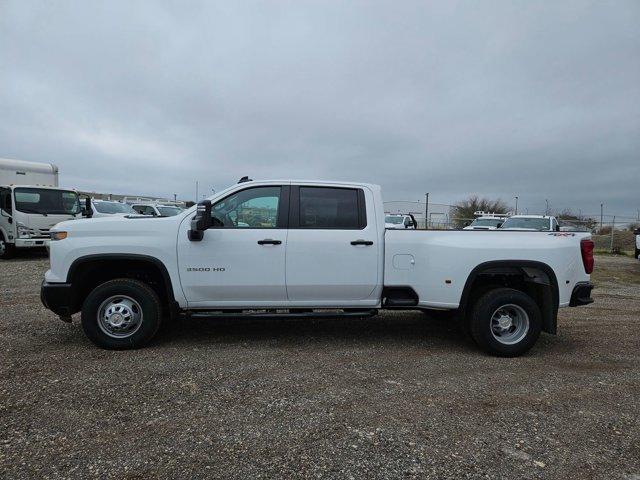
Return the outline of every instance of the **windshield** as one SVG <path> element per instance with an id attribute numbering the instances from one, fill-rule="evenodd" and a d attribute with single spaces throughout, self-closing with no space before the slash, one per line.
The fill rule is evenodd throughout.
<path id="1" fill-rule="evenodd" d="M 182 210 L 181 208 L 172 206 L 156 206 L 157 210 L 159 211 L 161 216 L 174 216 L 179 214 Z"/>
<path id="2" fill-rule="evenodd" d="M 550 222 L 549 218 L 519 218 L 511 217 L 504 222 L 501 228 L 503 229 L 508 228 L 520 228 L 536 230 L 543 231 L 550 231 Z"/>
<path id="3" fill-rule="evenodd" d="M 77 193 L 70 191 L 34 188 L 15 188 L 14 194 L 16 210 L 26 213 L 49 214 L 61 214 L 74 215 L 80 213 L 80 205 Z"/>
<path id="4" fill-rule="evenodd" d="M 500 226 L 503 222 L 504 221 L 503 219 L 493 218 L 478 218 L 472 222 L 470 226 L 496 227 Z"/>
<path id="5" fill-rule="evenodd" d="M 387 216 L 385 219 L 385 223 L 389 223 L 399 225 L 397 224 L 402 224 L 404 220 L 404 217 L 400 216 Z"/>
<path id="6" fill-rule="evenodd" d="M 92 204 L 96 207 L 97 212 L 107 214 L 116 214 L 121 213 L 130 214 L 134 214 L 136 213 L 130 205 L 118 202 L 110 202 L 103 201 L 99 202 L 95 202 Z"/>

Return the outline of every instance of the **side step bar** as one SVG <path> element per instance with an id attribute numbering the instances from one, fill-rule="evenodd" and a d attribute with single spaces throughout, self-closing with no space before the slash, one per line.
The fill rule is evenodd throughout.
<path id="1" fill-rule="evenodd" d="M 232 310 L 223 310 L 209 311 L 197 310 L 184 312 L 188 318 L 249 318 L 272 319 L 279 319 L 288 317 L 295 318 L 313 318 L 320 319 L 325 318 L 348 317 L 370 317 L 378 314 L 378 309 L 356 310 L 349 309 L 343 310 L 317 310 L 315 311 L 308 309 L 297 310 L 293 309 L 279 309 L 277 310 L 248 310 L 244 311 Z"/>
<path id="2" fill-rule="evenodd" d="M 384 307 L 395 308 L 403 308 L 417 306 L 419 301 L 417 293 L 410 287 L 395 286 L 393 287 L 384 287 L 382 297 Z"/>

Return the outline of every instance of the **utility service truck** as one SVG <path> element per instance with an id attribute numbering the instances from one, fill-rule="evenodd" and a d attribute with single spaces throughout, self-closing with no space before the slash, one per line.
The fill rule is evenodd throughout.
<path id="1" fill-rule="evenodd" d="M 386 229 L 381 189 L 374 184 L 310 181 L 243 181 L 174 216 L 99 218 L 84 222 L 62 222 L 53 229 L 50 250 L 50 267 L 41 286 L 41 302 L 65 321 L 79 311 L 84 332 L 97 346 L 113 349 L 140 348 L 152 339 L 163 322 L 180 315 L 195 317 L 315 317 L 328 316 L 359 317 L 376 314 L 380 309 L 407 309 L 456 313 L 476 343 L 491 354 L 516 357 L 533 346 L 541 332 L 556 333 L 558 308 L 592 303 L 590 276 L 593 266 L 593 244 L 588 233 L 508 231 L 432 231 L 408 229 Z"/>
<path id="2" fill-rule="evenodd" d="M 58 170 L 55 165 L 0 158 L 0 259 L 10 258 L 16 248 L 44 247 L 48 245 L 50 236 L 49 231 L 57 222 L 73 219 L 81 215 L 80 205 L 78 195 L 75 191 L 58 188 Z"/>

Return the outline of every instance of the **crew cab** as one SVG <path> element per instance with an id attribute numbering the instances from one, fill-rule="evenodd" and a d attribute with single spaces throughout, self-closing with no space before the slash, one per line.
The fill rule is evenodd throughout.
<path id="1" fill-rule="evenodd" d="M 53 228 L 50 249 L 50 269 L 46 272 L 40 293 L 44 305 L 66 321 L 79 311 L 84 332 L 99 347 L 114 349 L 143 347 L 154 337 L 161 323 L 181 315 L 200 318 L 246 316 L 359 317 L 375 314 L 382 309 L 408 309 L 457 313 L 475 342 L 489 353 L 504 356 L 520 355 L 533 346 L 541 332 L 556 333 L 558 308 L 592 303 L 590 276 L 593 266 L 593 244 L 588 233 L 395 230 L 386 230 L 381 188 L 376 185 L 352 182 L 286 181 L 243 181 L 172 217 L 114 217 L 62 223 Z"/>

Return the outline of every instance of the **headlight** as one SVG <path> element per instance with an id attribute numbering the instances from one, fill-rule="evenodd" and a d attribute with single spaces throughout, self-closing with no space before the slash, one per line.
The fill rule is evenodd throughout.
<path id="1" fill-rule="evenodd" d="M 51 239 L 55 241 L 58 240 L 62 240 L 66 238 L 67 238 L 68 233 L 65 231 L 54 231 L 56 232 L 51 232 Z"/>
<path id="2" fill-rule="evenodd" d="M 17 224 L 17 232 L 18 238 L 29 238 L 30 236 L 30 229 L 23 224 L 19 222 Z"/>

